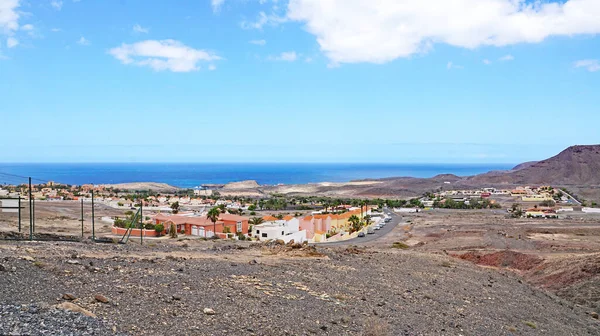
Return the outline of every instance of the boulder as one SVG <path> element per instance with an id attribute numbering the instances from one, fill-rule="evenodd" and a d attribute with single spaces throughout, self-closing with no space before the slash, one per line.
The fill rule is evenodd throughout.
<path id="1" fill-rule="evenodd" d="M 94 296 L 96 297 L 94 297 L 96 301 L 103 303 L 108 303 L 109 301 L 109 299 L 102 295 L 98 294 L 96 295 Z"/>

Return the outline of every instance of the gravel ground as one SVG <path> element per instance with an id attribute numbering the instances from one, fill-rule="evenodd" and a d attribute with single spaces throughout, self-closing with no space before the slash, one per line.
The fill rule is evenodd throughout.
<path id="1" fill-rule="evenodd" d="M 23 305 L 0 305 L 0 335 L 105 335 L 112 335 L 116 334 L 108 324 L 101 320 L 94 318 L 85 316 L 81 314 L 56 308 L 41 304 L 25 304 Z"/>
<path id="2" fill-rule="evenodd" d="M 15 305 L 36 303 L 52 305 L 68 301 L 90 311 L 108 326 L 115 325 L 118 332 L 138 335 L 354 335 L 600 335 L 600 323 L 584 308 L 565 301 L 549 293 L 529 286 L 511 273 L 483 268 L 447 256 L 384 248 L 298 248 L 218 242 L 186 241 L 144 245 L 113 245 L 74 243 L 0 243 L 0 305 Z M 67 314 L 46 325 L 53 334 L 66 334 L 73 314 Z M 0 331 L 11 331 L 14 319 L 4 320 L 4 312 L 0 324 Z M 112 332 L 111 328 L 98 326 L 97 333 Z M 39 327 L 41 320 L 34 320 L 30 323 Z"/>

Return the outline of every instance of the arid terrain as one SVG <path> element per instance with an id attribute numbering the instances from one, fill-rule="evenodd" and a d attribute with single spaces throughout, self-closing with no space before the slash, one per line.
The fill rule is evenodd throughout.
<path id="1" fill-rule="evenodd" d="M 342 247 L 284 246 L 271 243 L 190 240 L 186 238 L 149 240 L 142 245 L 135 239 L 125 245 L 84 242 L 26 242 L 6 241 L 0 243 L 0 275 L 4 282 L 0 290 L 0 306 L 11 318 L 0 321 L 0 332 L 27 332 L 22 326 L 23 313 L 33 325 L 41 319 L 50 331 L 60 324 L 82 330 L 94 330 L 97 335 L 111 334 L 268 335 L 536 335 L 599 335 L 600 325 L 597 313 L 600 307 L 600 218 L 593 216 L 554 220 L 510 219 L 500 210 L 435 210 L 404 216 L 403 221 L 387 235 L 366 244 L 356 240 Z M 82 310 L 95 318 L 64 312 L 64 308 Z"/>

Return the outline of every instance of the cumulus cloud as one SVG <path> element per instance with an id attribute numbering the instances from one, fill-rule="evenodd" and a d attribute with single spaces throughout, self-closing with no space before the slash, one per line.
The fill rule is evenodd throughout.
<path id="1" fill-rule="evenodd" d="M 574 66 L 577 68 L 584 68 L 589 71 L 591 72 L 595 72 L 600 71 L 600 60 L 594 59 L 590 59 L 586 60 L 582 60 L 575 62 Z"/>
<path id="2" fill-rule="evenodd" d="M 370 1 L 358 0 L 290 0 L 287 10 L 288 19 L 305 23 L 306 30 L 315 36 L 322 50 L 333 63 L 354 63 L 363 62 L 382 63 L 424 52 L 433 44 L 440 43 L 471 49 L 483 46 L 505 46 L 520 43 L 538 43 L 551 36 L 568 36 L 600 33 L 600 0 L 536 1 L 514 0 L 429 0 L 409 1 L 387 0 Z"/>
<path id="3" fill-rule="evenodd" d="M 488 60 L 489 59 L 485 59 L 482 61 L 485 65 L 488 65 L 492 64 L 492 61 Z"/>
<path id="4" fill-rule="evenodd" d="M 18 21 L 20 16 L 17 10 L 20 4 L 20 0 L 0 0 L 0 33 L 11 34 L 15 31 L 19 29 L 19 25 Z"/>
<path id="5" fill-rule="evenodd" d="M 264 40 L 252 40 L 248 42 L 251 44 L 263 46 L 266 45 L 266 40 L 262 39 Z"/>
<path id="6" fill-rule="evenodd" d="M 149 31 L 149 29 L 141 26 L 142 25 L 136 24 L 132 28 L 134 32 L 139 33 L 148 33 Z"/>
<path id="7" fill-rule="evenodd" d="M 293 62 L 297 60 L 298 56 L 296 52 L 294 51 L 290 51 L 288 52 L 283 52 L 280 54 L 276 56 L 269 56 L 268 59 L 274 61 L 282 61 Z"/>
<path id="8" fill-rule="evenodd" d="M 213 9 L 213 12 L 219 12 L 222 6 L 225 1 L 226 0 L 211 0 L 211 4 Z"/>
<path id="9" fill-rule="evenodd" d="M 19 43 L 20 42 L 16 39 L 17 38 L 9 37 L 6 42 L 8 48 L 12 48 L 17 46 Z"/>
<path id="10" fill-rule="evenodd" d="M 31 24 L 26 24 L 20 27 L 20 29 L 24 31 L 32 31 L 34 28 L 35 27 Z"/>
<path id="11" fill-rule="evenodd" d="M 506 55 L 500 58 L 499 60 L 504 62 L 509 61 L 510 61 L 514 60 L 514 56 L 513 56 L 509 54 L 510 55 Z"/>
<path id="12" fill-rule="evenodd" d="M 50 3 L 53 8 L 57 10 L 61 10 L 63 5 L 63 2 L 58 0 L 54 0 Z"/>
<path id="13" fill-rule="evenodd" d="M 109 50 L 109 54 L 119 60 L 124 64 L 129 64 L 149 67 L 157 71 L 162 71 L 185 72 L 196 71 L 200 69 L 198 63 L 202 61 L 210 62 L 222 59 L 217 55 L 208 51 L 191 48 L 176 40 L 148 40 L 130 44 L 123 44 L 120 46 Z"/>
<path id="14" fill-rule="evenodd" d="M 79 45 L 86 46 L 90 45 L 90 41 L 86 39 L 86 38 L 82 36 L 77 42 Z"/>

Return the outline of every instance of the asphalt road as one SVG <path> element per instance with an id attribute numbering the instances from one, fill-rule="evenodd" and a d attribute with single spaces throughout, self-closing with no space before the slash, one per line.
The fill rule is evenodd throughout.
<path id="1" fill-rule="evenodd" d="M 382 228 L 379 230 L 375 230 L 375 233 L 371 234 L 368 234 L 364 237 L 358 237 L 353 239 L 342 241 L 326 243 L 318 243 L 312 244 L 316 246 L 331 247 L 354 245 L 358 245 L 376 240 L 384 236 L 393 230 L 396 226 L 402 222 L 402 217 L 389 210 L 385 210 L 384 212 L 392 217 L 392 221 L 388 223 Z"/>

